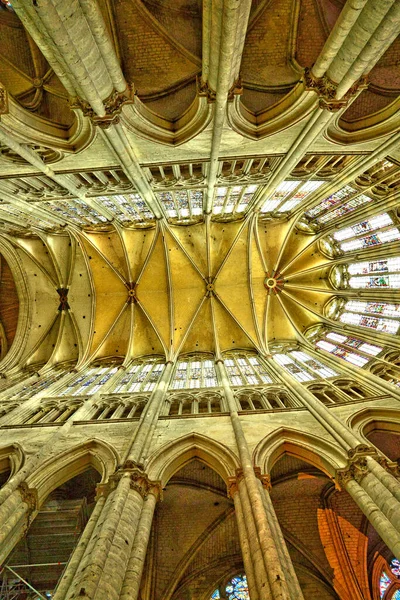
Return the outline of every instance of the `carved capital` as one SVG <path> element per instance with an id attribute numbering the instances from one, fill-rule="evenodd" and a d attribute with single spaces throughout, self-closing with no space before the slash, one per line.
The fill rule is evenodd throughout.
<path id="1" fill-rule="evenodd" d="M 228 482 L 227 491 L 228 498 L 233 498 L 236 492 L 238 491 L 240 482 L 244 479 L 244 474 L 242 469 L 236 469 L 235 476 L 228 478 Z M 272 490 L 270 475 L 268 474 L 262 474 L 260 467 L 254 466 L 254 473 L 257 479 L 259 479 L 264 489 L 268 491 Z"/>
<path id="2" fill-rule="evenodd" d="M 233 101 L 234 97 L 237 95 L 242 95 L 243 91 L 243 88 L 240 76 L 239 76 L 237 80 L 235 81 L 234 82 L 230 89 L 228 93 L 228 98 L 227 96 L 228 101 Z"/>
<path id="3" fill-rule="evenodd" d="M 305 89 L 308 91 L 315 91 L 319 97 L 319 105 L 321 108 L 330 112 L 336 112 L 347 106 L 349 103 L 359 91 L 368 87 L 367 75 L 362 77 L 354 83 L 351 87 L 341 99 L 336 99 L 338 84 L 329 79 L 327 75 L 318 78 L 313 75 L 311 68 L 305 68 L 304 75 Z"/>
<path id="4" fill-rule="evenodd" d="M 0 115 L 9 113 L 8 112 L 8 94 L 5 88 L 1 86 L 0 87 Z"/>
<path id="5" fill-rule="evenodd" d="M 366 457 L 357 457 L 351 462 L 347 468 L 336 471 L 336 481 L 340 487 L 344 488 L 349 481 L 354 480 L 359 484 L 363 478 L 369 471 L 367 463 Z"/>
<path id="6" fill-rule="evenodd" d="M 33 488 L 29 488 L 26 482 L 22 482 L 17 488 L 21 495 L 22 501 L 28 505 L 28 512 L 29 516 L 38 509 L 38 497 L 37 490 Z"/>
<path id="7" fill-rule="evenodd" d="M 207 81 L 203 81 L 202 79 L 198 77 L 197 80 L 197 94 L 200 96 L 206 97 L 208 102 L 210 103 L 215 102 L 216 96 L 216 92 L 210 88 L 210 87 Z"/>
<path id="8" fill-rule="evenodd" d="M 80 109 L 84 115 L 90 118 L 93 124 L 103 129 L 108 129 L 111 125 L 116 124 L 120 121 L 120 114 L 124 105 L 134 103 L 134 89 L 132 85 L 128 85 L 124 92 L 117 92 L 115 89 L 103 102 L 106 114 L 102 117 L 98 116 L 88 102 L 78 97 L 73 98 L 70 103 L 72 109 Z"/>
<path id="9" fill-rule="evenodd" d="M 148 476 L 140 466 L 136 466 L 132 461 L 128 461 L 132 464 L 132 467 L 125 466 L 111 476 L 107 484 L 103 484 L 105 487 L 105 492 L 100 487 L 100 495 L 104 494 L 107 495 L 116 488 L 119 482 L 125 475 L 129 475 L 130 481 L 130 488 L 136 491 L 145 499 L 149 494 L 153 494 L 158 500 L 162 500 L 162 486 L 160 481 L 151 481 Z"/>
<path id="10" fill-rule="evenodd" d="M 374 459 L 381 465 L 379 466 L 381 466 L 396 478 L 400 478 L 400 467 L 398 463 L 396 462 L 389 461 L 386 457 L 380 456 L 379 456 Z"/>

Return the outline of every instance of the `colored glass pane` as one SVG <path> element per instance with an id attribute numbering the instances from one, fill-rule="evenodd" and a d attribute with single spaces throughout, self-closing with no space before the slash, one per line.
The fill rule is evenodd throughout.
<path id="1" fill-rule="evenodd" d="M 248 589 L 247 579 L 245 575 L 238 575 L 232 579 L 226 587 L 226 594 L 227 600 L 250 600 Z"/>
<path id="2" fill-rule="evenodd" d="M 386 590 L 389 586 L 391 582 L 391 580 L 387 573 L 383 571 L 380 578 L 379 587 L 380 592 L 380 596 L 382 599 L 384 595 Z"/>
<path id="3" fill-rule="evenodd" d="M 390 568 L 393 575 L 398 578 L 400 579 L 400 560 L 396 559 L 398 558 L 393 558 L 390 564 Z"/>

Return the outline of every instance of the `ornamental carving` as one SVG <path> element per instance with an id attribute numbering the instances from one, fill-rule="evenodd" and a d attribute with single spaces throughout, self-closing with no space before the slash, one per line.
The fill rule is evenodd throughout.
<path id="1" fill-rule="evenodd" d="M 162 486 L 160 481 L 151 481 L 148 476 L 140 466 L 134 466 L 133 461 L 128 461 L 121 470 L 118 471 L 111 476 L 107 484 L 102 484 L 97 486 L 97 497 L 106 496 L 117 488 L 119 482 L 125 475 L 129 475 L 130 481 L 130 489 L 137 491 L 141 495 L 143 499 L 146 499 L 149 494 L 153 494 L 158 499 L 162 500 Z"/>
<path id="2" fill-rule="evenodd" d="M 29 488 L 26 482 L 22 482 L 17 489 L 21 493 L 22 501 L 28 505 L 28 514 L 29 516 L 38 509 L 38 497 L 37 490 L 33 488 Z"/>
<path id="3" fill-rule="evenodd" d="M 103 129 L 108 129 L 111 125 L 119 123 L 120 119 L 120 114 L 124 105 L 134 103 L 134 89 L 132 85 L 128 85 L 125 91 L 121 93 L 114 90 L 103 102 L 105 113 L 106 115 L 99 117 L 88 102 L 78 97 L 73 98 L 71 102 L 71 109 L 80 109 L 84 115 L 90 118 L 94 125 L 96 125 Z"/>
<path id="4" fill-rule="evenodd" d="M 327 110 L 330 112 L 336 112 L 347 106 L 349 103 L 359 91 L 368 87 L 367 75 L 362 77 L 354 83 L 342 98 L 336 99 L 338 84 L 329 79 L 327 75 L 318 78 L 314 76 L 311 68 L 305 68 L 304 75 L 305 89 L 308 91 L 315 91 L 319 97 L 319 106 L 323 109 Z"/>
<path id="5" fill-rule="evenodd" d="M 389 461 L 386 457 L 380 456 L 379 456 L 374 459 L 379 463 L 379 465 L 382 467 L 396 478 L 400 478 L 400 466 L 395 462 Z"/>
<path id="6" fill-rule="evenodd" d="M 198 96 L 206 97 L 209 104 L 210 103 L 215 102 L 216 98 L 216 92 L 210 88 L 208 82 L 200 78 L 197 78 L 197 92 Z"/>
<path id="7" fill-rule="evenodd" d="M 359 484 L 363 478 L 369 471 L 366 457 L 358 457 L 352 461 L 349 466 L 345 469 L 338 470 L 336 473 L 336 480 L 340 487 L 345 487 L 348 482 L 354 480 Z"/>
<path id="8" fill-rule="evenodd" d="M 8 97 L 6 89 L 2 87 L 0 87 L 0 115 L 3 114 L 7 114 L 8 112 Z"/>
<path id="9" fill-rule="evenodd" d="M 244 479 L 244 474 L 242 469 L 236 469 L 235 476 L 228 478 L 227 493 L 228 498 L 232 499 L 238 490 L 240 482 Z M 262 487 L 268 491 L 271 491 L 272 488 L 271 483 L 271 479 L 269 474 L 262 474 L 260 467 L 254 466 L 254 473 L 257 479 L 259 479 L 262 485 Z"/>

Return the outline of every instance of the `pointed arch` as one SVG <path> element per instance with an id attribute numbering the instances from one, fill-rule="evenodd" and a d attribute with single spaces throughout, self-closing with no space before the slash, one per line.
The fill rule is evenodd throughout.
<path id="1" fill-rule="evenodd" d="M 356 432 L 362 435 L 366 439 L 367 434 L 377 430 L 384 430 L 400 434 L 400 410 L 398 409 L 382 407 L 367 407 L 369 408 L 364 408 L 349 417 L 348 422 L 349 426 Z"/>
<path id="2" fill-rule="evenodd" d="M 171 477 L 187 463 L 196 458 L 203 462 L 219 474 L 226 483 L 229 477 L 234 475 L 236 470 L 239 466 L 238 457 L 224 445 L 206 436 L 195 433 L 190 433 L 164 445 L 148 459 L 147 470 L 150 479 L 157 480 L 161 480 L 164 487 Z"/>
<path id="3" fill-rule="evenodd" d="M 39 507 L 50 493 L 67 481 L 80 474 L 90 467 L 92 467 L 100 473 L 102 482 L 106 482 L 111 474 L 114 473 L 119 463 L 119 457 L 117 451 L 106 442 L 94 438 L 84 443 L 69 449 L 40 464 L 33 474 L 28 477 L 27 482 L 28 486 L 37 490 Z"/>
<path id="4" fill-rule="evenodd" d="M 274 465 L 285 453 L 305 461 L 313 465 L 323 472 L 329 477 L 333 477 L 337 469 L 345 467 L 347 463 L 347 457 L 342 449 L 330 440 L 327 440 L 315 435 L 308 434 L 291 428 L 282 427 L 265 437 L 256 447 L 254 453 L 254 464 L 260 467 L 262 472 L 269 473 Z"/>
<path id="5" fill-rule="evenodd" d="M 22 465 L 24 461 L 24 454 L 22 449 L 20 445 L 16 443 L 0 448 L 0 474 L 8 469 L 10 472 L 10 477 L 14 475 L 18 472 Z"/>

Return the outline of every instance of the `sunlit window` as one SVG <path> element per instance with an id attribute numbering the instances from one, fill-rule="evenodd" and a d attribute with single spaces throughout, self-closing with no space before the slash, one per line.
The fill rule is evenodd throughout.
<path id="1" fill-rule="evenodd" d="M 313 192 L 326 182 L 319 180 L 313 180 L 305 182 L 300 180 L 287 180 L 278 185 L 272 196 L 266 201 L 262 207 L 261 212 L 264 213 L 275 211 L 282 212 L 288 212 L 297 206 L 309 196 Z"/>
<path id="2" fill-rule="evenodd" d="M 110 393 L 116 393 L 127 392 L 131 393 L 138 392 L 152 392 L 160 378 L 165 366 L 164 362 L 158 362 L 150 360 L 145 363 L 137 363 L 130 366 L 124 375 L 116 384 Z"/>
<path id="3" fill-rule="evenodd" d="M 339 247 L 344 251 L 349 251 L 372 247 L 400 239 L 400 230 L 396 227 L 389 227 L 394 224 L 392 219 L 388 214 L 384 213 L 340 230 L 333 235 L 335 241 L 342 242 Z M 364 234 L 377 231 L 368 235 Z"/>
<path id="4" fill-rule="evenodd" d="M 80 226 L 87 226 L 99 224 L 107 222 L 107 218 L 100 214 L 100 213 L 80 199 L 72 199 L 70 200 L 58 200 L 42 202 L 41 201 L 40 206 L 45 208 L 59 216 L 75 223 Z"/>
<path id="5" fill-rule="evenodd" d="M 347 301 L 344 307 L 344 311 L 340 316 L 340 321 L 346 323 L 374 329 L 383 332 L 393 334 L 397 333 L 399 328 L 400 310 L 400 304 L 395 304 L 384 302 L 377 302 L 355 301 Z M 383 317 L 390 317 L 389 319 Z"/>
<path id="6" fill-rule="evenodd" d="M 342 335 L 335 332 L 330 332 L 316 342 L 316 346 L 357 366 L 362 367 L 369 362 L 371 356 L 375 356 L 382 351 L 382 347 L 366 343 L 364 341 L 354 337 Z M 358 352 L 354 352 L 355 349 L 364 354 Z"/>
<path id="7" fill-rule="evenodd" d="M 252 355 L 233 355 L 233 354 L 223 360 L 228 374 L 228 376 L 231 384 L 235 386 L 252 385 L 259 385 L 265 383 L 271 383 L 272 380 L 265 367 L 259 358 L 259 357 Z"/>
<path id="8" fill-rule="evenodd" d="M 139 224 L 137 225 L 144 224 L 154 221 L 154 215 L 140 195 L 136 193 L 131 194 L 108 196 L 101 196 L 96 198 L 96 201 L 114 215 L 117 221 L 119 221 L 121 225 Z"/>
<path id="9" fill-rule="evenodd" d="M 222 598 L 226 598 L 226 600 L 250 600 L 246 575 L 241 574 L 232 578 L 226 586 L 224 595 L 222 597 L 221 591 L 218 587 L 211 596 L 211 600 L 219 600 Z"/>
<path id="10" fill-rule="evenodd" d="M 375 261 L 365 261 L 348 265 L 347 270 L 350 276 L 349 285 L 353 288 L 400 288 L 400 256 L 386 259 Z"/>
<path id="11" fill-rule="evenodd" d="M 188 220 L 191 218 L 202 214 L 203 204 L 203 190 L 190 189 L 192 190 L 174 190 L 158 192 L 156 194 L 169 218 Z"/>
<path id="12" fill-rule="evenodd" d="M 68 395 L 73 396 L 88 395 L 92 395 L 101 389 L 101 388 L 117 371 L 117 367 L 92 367 L 77 375 L 77 378 L 72 382 L 63 390 L 59 394 L 60 396 L 64 396 Z"/>
<path id="13" fill-rule="evenodd" d="M 291 351 L 285 354 L 281 353 L 274 354 L 273 358 L 277 362 L 298 381 L 302 382 L 311 381 L 320 378 L 326 378 L 338 375 L 335 371 L 316 360 L 303 351 Z"/>
<path id="14" fill-rule="evenodd" d="M 199 357 L 189 357 L 185 360 L 181 360 L 178 362 L 174 377 L 171 385 L 171 389 L 190 389 L 216 387 L 219 385 L 218 384 L 214 360 L 210 359 L 206 359 Z"/>
<path id="15" fill-rule="evenodd" d="M 213 215 L 228 215 L 234 213 L 240 213 L 244 212 L 258 189 L 259 185 L 252 185 L 244 186 L 240 185 L 229 187 L 219 187 L 215 190 L 213 204 Z"/>

